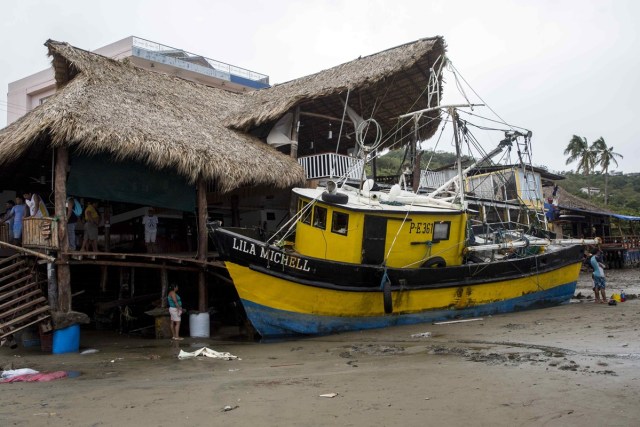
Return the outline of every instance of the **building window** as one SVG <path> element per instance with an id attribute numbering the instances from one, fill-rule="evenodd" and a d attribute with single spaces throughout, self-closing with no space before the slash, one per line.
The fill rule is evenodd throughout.
<path id="1" fill-rule="evenodd" d="M 447 240 L 449 239 L 450 227 L 450 222 L 434 222 L 433 241 Z"/>
<path id="2" fill-rule="evenodd" d="M 53 96 L 54 95 L 49 95 L 44 97 L 43 97 L 39 99 L 39 105 L 41 105 L 45 103 L 49 98 Z"/>
<path id="3" fill-rule="evenodd" d="M 322 207 L 316 206 L 314 206 L 313 219 L 313 226 L 318 228 L 325 229 L 326 229 L 327 211 L 327 209 Z"/>
<path id="4" fill-rule="evenodd" d="M 333 212 L 332 217 L 332 224 L 331 231 L 335 233 L 343 235 L 347 235 L 348 227 L 349 215 L 345 213 L 337 212 Z"/>

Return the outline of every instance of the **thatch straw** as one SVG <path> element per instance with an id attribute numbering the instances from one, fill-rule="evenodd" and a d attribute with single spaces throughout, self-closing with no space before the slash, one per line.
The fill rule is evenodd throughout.
<path id="1" fill-rule="evenodd" d="M 219 89 L 207 87 L 178 78 L 137 68 L 126 62 L 120 62 L 75 48 L 67 44 L 49 40 L 46 44 L 52 57 L 59 90 L 43 104 L 12 124 L 0 131 L 0 164 L 10 163 L 19 159 L 36 144 L 50 143 L 53 147 L 66 145 L 79 152 L 88 154 L 105 153 L 118 160 L 130 159 L 142 162 L 153 168 L 173 170 L 193 183 L 200 177 L 216 182 L 219 190 L 225 192 L 247 185 L 265 185 L 283 188 L 304 182 L 304 172 L 295 160 L 274 150 L 258 139 L 245 133 L 226 128 L 221 123 L 230 110 L 238 110 L 242 102 L 241 96 Z"/>
<path id="2" fill-rule="evenodd" d="M 273 122 L 297 105 L 303 105 L 307 111 L 339 116 L 342 111 L 342 96 L 350 89 L 360 105 L 371 105 L 369 113 L 381 123 L 386 131 L 396 125 L 399 114 L 429 106 L 424 91 L 433 65 L 445 52 L 444 40 L 439 36 L 403 45 L 264 90 L 237 94 L 138 68 L 125 61 L 119 62 L 55 41 L 47 41 L 59 90 L 43 104 L 0 132 L 0 165 L 15 162 L 33 148 L 48 144 L 54 147 L 65 145 L 83 154 L 105 153 L 116 159 L 140 161 L 154 168 L 173 170 L 193 182 L 200 176 L 216 183 L 220 191 L 227 192 L 243 186 L 264 185 L 283 188 L 304 182 L 304 172 L 295 160 L 274 150 L 253 135 L 265 136 Z M 420 135 L 426 139 L 437 129 L 439 114 L 433 111 L 428 127 Z M 307 129 L 315 129 L 311 122 Z"/>
<path id="3" fill-rule="evenodd" d="M 379 93 L 383 93 L 387 96 L 396 96 L 392 107 L 385 108 L 388 116 L 379 120 L 389 122 L 396 119 L 398 115 L 408 112 L 410 108 L 417 109 L 426 107 L 426 93 L 421 97 L 421 92 L 426 86 L 430 73 L 430 69 L 440 56 L 445 55 L 445 44 L 442 36 L 422 39 L 354 60 L 320 72 L 266 89 L 249 93 L 243 96 L 247 99 L 239 111 L 228 118 L 226 124 L 235 129 L 246 130 L 277 119 L 296 105 L 312 100 L 346 93 L 349 89 L 361 91 L 377 85 L 385 85 Z M 386 88 L 394 83 L 398 86 L 395 94 L 386 94 Z M 382 101 L 381 97 L 370 100 L 371 104 Z M 398 84 L 400 79 L 405 79 L 404 83 Z M 385 114 L 380 108 L 377 114 Z"/>
<path id="4" fill-rule="evenodd" d="M 614 213 L 607 209 L 601 207 L 587 200 L 569 193 L 563 187 L 558 187 L 558 191 L 556 195 L 560 208 L 585 210 L 596 214 L 609 215 Z M 552 197 L 553 187 L 543 187 L 543 194 L 546 199 Z"/>

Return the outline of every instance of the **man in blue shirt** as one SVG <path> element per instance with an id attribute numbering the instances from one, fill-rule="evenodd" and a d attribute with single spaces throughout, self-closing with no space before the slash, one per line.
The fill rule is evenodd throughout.
<path id="1" fill-rule="evenodd" d="M 558 207 L 554 202 L 553 198 L 549 197 L 547 200 L 544 204 L 545 215 L 547 219 L 548 223 L 554 221 L 558 219 L 559 213 Z"/>
<path id="2" fill-rule="evenodd" d="M 590 264 L 594 271 L 592 275 L 594 283 L 595 303 L 605 303 L 607 302 L 605 290 L 606 286 L 606 282 L 604 272 L 604 265 L 601 261 L 601 259 L 599 256 L 601 253 L 600 249 L 596 249 L 590 259 Z"/>

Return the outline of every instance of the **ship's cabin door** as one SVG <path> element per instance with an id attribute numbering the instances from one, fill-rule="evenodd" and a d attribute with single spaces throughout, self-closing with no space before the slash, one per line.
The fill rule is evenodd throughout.
<path id="1" fill-rule="evenodd" d="M 362 264 L 375 264 L 379 265 L 383 263 L 385 256 L 385 244 L 387 229 L 387 219 L 383 217 L 365 215 L 362 247 L 363 249 Z"/>

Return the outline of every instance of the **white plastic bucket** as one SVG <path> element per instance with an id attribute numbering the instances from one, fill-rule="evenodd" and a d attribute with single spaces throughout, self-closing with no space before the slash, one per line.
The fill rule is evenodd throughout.
<path id="1" fill-rule="evenodd" d="M 210 335 L 210 317 L 208 312 L 204 312 L 200 313 L 191 313 L 189 317 L 189 321 L 190 337 L 204 337 L 208 338 Z"/>

